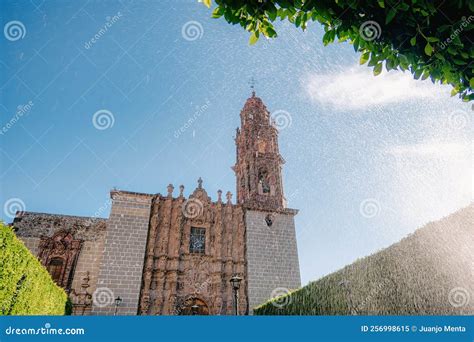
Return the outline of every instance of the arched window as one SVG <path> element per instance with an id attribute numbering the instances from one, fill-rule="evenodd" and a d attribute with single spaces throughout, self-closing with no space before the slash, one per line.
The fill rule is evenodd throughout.
<path id="1" fill-rule="evenodd" d="M 58 257 L 51 259 L 49 263 L 47 268 L 52 278 L 55 282 L 59 284 L 61 279 L 61 275 L 63 270 L 64 260 L 61 258 Z"/>
<path id="2" fill-rule="evenodd" d="M 262 190 L 263 193 L 266 194 L 270 193 L 270 186 L 268 182 L 268 173 L 266 169 L 263 168 L 259 170 L 258 177 L 259 184 L 261 184 Z"/>

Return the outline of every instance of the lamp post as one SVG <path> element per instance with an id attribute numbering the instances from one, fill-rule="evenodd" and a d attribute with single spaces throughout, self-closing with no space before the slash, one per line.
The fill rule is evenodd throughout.
<path id="1" fill-rule="evenodd" d="M 236 275 L 234 275 L 230 280 L 230 281 L 232 285 L 234 296 L 234 304 L 233 302 L 234 308 L 234 315 L 238 315 L 238 302 L 239 298 L 238 295 L 238 291 L 240 287 L 240 283 L 242 279 Z"/>
<path id="2" fill-rule="evenodd" d="M 116 316 L 118 309 L 118 308 L 120 305 L 122 301 L 122 299 L 119 295 L 116 299 L 115 297 L 115 307 L 114 316 Z"/>

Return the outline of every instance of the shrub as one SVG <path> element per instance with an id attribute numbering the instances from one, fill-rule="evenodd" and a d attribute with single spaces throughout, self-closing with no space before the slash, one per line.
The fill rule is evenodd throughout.
<path id="1" fill-rule="evenodd" d="M 472 223 L 474 204 L 467 208 L 461 210 L 440 221 L 430 223 L 399 242 L 377 253 L 359 260 L 338 271 L 313 282 L 302 288 L 289 294 L 287 298 L 278 298 L 277 302 L 273 303 L 274 299 L 254 309 L 255 315 L 470 315 L 474 314 L 474 276 L 472 269 L 474 238 Z M 278 303 L 285 303 L 284 307 Z"/>
<path id="2" fill-rule="evenodd" d="M 36 258 L 15 235 L 11 228 L 0 222 L 0 315 L 64 315 L 67 296 L 63 289 L 56 285 L 47 271 Z"/>

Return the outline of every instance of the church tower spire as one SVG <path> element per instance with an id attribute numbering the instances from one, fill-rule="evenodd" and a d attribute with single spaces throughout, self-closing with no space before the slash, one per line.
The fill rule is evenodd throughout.
<path id="1" fill-rule="evenodd" d="M 237 182 L 237 202 L 248 208 L 266 210 L 276 210 L 285 208 L 281 171 L 284 161 L 280 154 L 278 144 L 278 131 L 271 121 L 270 113 L 260 98 L 253 91 L 252 96 L 248 98 L 240 114 L 241 120 L 241 127 L 237 129 L 236 140 L 237 157 L 236 164 L 233 168 L 236 174 Z"/>

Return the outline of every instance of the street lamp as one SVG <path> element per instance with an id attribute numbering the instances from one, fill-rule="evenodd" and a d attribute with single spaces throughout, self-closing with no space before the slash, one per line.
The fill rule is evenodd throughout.
<path id="1" fill-rule="evenodd" d="M 119 295 L 115 300 L 115 306 L 114 317 L 117 314 L 118 308 L 120 305 L 122 301 L 122 299 Z"/>
<path id="2" fill-rule="evenodd" d="M 240 287 L 240 283 L 242 280 L 242 278 L 241 278 L 236 275 L 235 275 L 230 279 L 230 283 L 231 282 L 234 294 L 234 314 L 237 315 L 238 315 L 238 299 L 239 299 L 238 295 L 238 291 Z"/>

